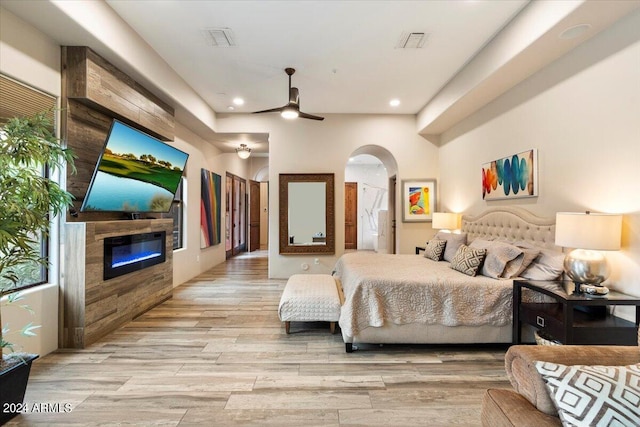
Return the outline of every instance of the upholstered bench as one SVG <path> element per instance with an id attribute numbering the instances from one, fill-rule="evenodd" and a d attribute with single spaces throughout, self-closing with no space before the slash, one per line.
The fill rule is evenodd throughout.
<path id="1" fill-rule="evenodd" d="M 323 321 L 330 322 L 330 332 L 335 334 L 335 324 L 339 319 L 341 307 L 341 299 L 336 280 L 333 276 L 325 274 L 295 274 L 288 279 L 280 301 L 278 311 L 280 320 L 285 322 L 285 332 L 290 334 L 290 321 Z"/>

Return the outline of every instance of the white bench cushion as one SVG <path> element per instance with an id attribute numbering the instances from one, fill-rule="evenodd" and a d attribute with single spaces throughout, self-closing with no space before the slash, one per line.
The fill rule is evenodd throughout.
<path id="1" fill-rule="evenodd" d="M 325 274 L 297 274 L 290 277 L 283 292 L 279 305 L 278 313 L 281 321 L 319 321 L 338 322 L 340 315 L 341 303 L 336 282 L 333 276 Z"/>

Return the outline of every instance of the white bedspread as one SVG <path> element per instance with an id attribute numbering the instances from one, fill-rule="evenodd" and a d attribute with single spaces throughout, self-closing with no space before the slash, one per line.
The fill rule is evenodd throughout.
<path id="1" fill-rule="evenodd" d="M 345 254 L 336 263 L 336 276 L 341 280 L 345 295 L 345 302 L 342 308 L 339 323 L 345 335 L 354 336 L 367 326 L 380 327 L 387 322 L 398 324 L 413 323 L 440 324 L 446 326 L 473 326 L 482 325 L 503 326 L 512 322 L 512 280 L 498 280 L 482 276 L 471 277 L 450 268 L 448 262 L 436 262 L 418 255 L 379 254 L 370 252 L 354 252 Z"/>

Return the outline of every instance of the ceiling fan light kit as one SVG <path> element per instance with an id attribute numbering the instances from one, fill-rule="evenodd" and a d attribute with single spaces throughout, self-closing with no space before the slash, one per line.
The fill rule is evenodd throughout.
<path id="1" fill-rule="evenodd" d="M 299 117 L 299 112 L 293 108 L 287 106 L 285 107 L 284 107 L 281 113 L 281 115 L 283 118 L 291 120 Z"/>
<path id="2" fill-rule="evenodd" d="M 295 69 L 291 68 L 285 68 L 285 72 L 289 78 L 289 101 L 285 106 L 254 112 L 254 114 L 263 113 L 280 112 L 281 116 L 286 119 L 294 119 L 299 117 L 309 119 L 321 121 L 324 120 L 324 117 L 317 116 L 306 113 L 300 111 L 299 92 L 298 88 L 294 87 L 291 87 L 291 76 L 295 73 Z"/>

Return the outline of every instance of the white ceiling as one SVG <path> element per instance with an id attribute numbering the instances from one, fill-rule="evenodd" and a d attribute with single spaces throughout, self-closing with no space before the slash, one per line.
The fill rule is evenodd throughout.
<path id="1" fill-rule="evenodd" d="M 249 141 L 255 155 L 269 153 L 267 133 L 215 133 L 215 117 L 207 106 L 217 113 L 244 113 L 283 106 L 288 101 L 286 67 L 297 68 L 292 84 L 300 89 L 301 111 L 314 114 L 416 114 L 417 132 L 436 137 L 429 140 L 437 144 L 437 136 L 634 9 L 640 8 L 640 0 L 559 0 L 555 1 L 495 0 L 353 1 L 203 0 L 0 0 L 0 4 L 62 45 L 83 45 L 91 48 L 174 107 L 181 123 L 224 152 L 233 152 L 240 142 Z M 232 29 L 236 47 L 211 47 L 201 31 L 220 27 Z M 397 49 L 397 44 L 403 32 L 424 32 L 429 37 L 422 49 Z M 587 23 L 588 32 L 571 39 L 563 38 L 564 30 Z M 243 97 L 245 104 L 228 111 L 234 97 Z M 396 109 L 388 105 L 392 97 L 402 101 Z"/>
<path id="2" fill-rule="evenodd" d="M 296 68 L 292 84 L 300 89 L 301 110 L 310 113 L 392 113 L 415 114 L 529 1 L 525 0 L 335 1 L 210 1 L 194 0 L 134 1 L 107 0 L 108 4 L 217 112 L 227 112 L 235 96 L 243 97 L 245 104 L 233 112 L 250 112 L 285 105 L 288 99 L 286 67 Z M 232 29 L 237 47 L 210 47 L 202 33 L 204 29 L 221 27 Z M 421 49 L 395 49 L 403 32 L 426 32 L 429 39 Z M 402 102 L 397 108 L 389 107 L 389 100 L 396 98 Z"/>

